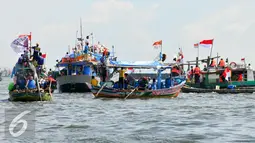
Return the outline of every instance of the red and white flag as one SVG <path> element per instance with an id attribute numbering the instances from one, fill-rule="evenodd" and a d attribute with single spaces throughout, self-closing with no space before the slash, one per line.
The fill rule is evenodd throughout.
<path id="1" fill-rule="evenodd" d="M 214 39 L 210 39 L 208 40 L 203 40 L 199 43 L 199 47 L 200 46 L 207 48 L 211 48 L 213 44 Z"/>
<path id="2" fill-rule="evenodd" d="M 245 58 L 242 58 L 241 61 L 245 61 Z"/>
<path id="3" fill-rule="evenodd" d="M 162 46 L 162 40 L 160 40 L 153 43 L 154 48 L 159 48 L 157 47 Z"/>
<path id="4" fill-rule="evenodd" d="M 194 43 L 194 48 L 199 48 L 199 44 L 197 42 L 195 45 Z"/>

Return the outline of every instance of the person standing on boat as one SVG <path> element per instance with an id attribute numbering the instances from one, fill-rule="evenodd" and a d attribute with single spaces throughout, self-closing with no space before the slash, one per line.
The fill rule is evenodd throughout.
<path id="1" fill-rule="evenodd" d="M 197 64 L 194 70 L 195 78 L 195 83 L 200 83 L 200 72 L 201 72 L 199 67 L 198 66 Z"/>
<path id="2" fill-rule="evenodd" d="M 248 69 L 251 70 L 252 70 L 251 64 L 248 64 Z"/>
<path id="3" fill-rule="evenodd" d="M 126 71 L 126 70 L 123 69 L 125 68 L 121 67 L 121 70 L 119 72 L 119 88 L 122 88 L 123 90 L 124 86 L 124 75 Z"/>
<path id="4" fill-rule="evenodd" d="M 86 44 L 84 48 L 84 57 L 85 61 L 88 61 L 88 57 L 89 49 L 89 43 L 87 41 Z"/>
<path id="5" fill-rule="evenodd" d="M 33 46 L 32 49 L 34 50 L 33 53 L 33 57 L 36 61 L 39 56 L 39 53 L 41 48 L 39 47 L 39 43 L 36 43 L 36 46 Z"/>
<path id="6" fill-rule="evenodd" d="M 216 67 L 216 61 L 213 57 L 211 61 L 210 67 Z"/>
<path id="7" fill-rule="evenodd" d="M 191 83 L 192 82 L 194 75 L 194 69 L 192 65 L 189 72 L 190 78 Z"/>
<path id="8" fill-rule="evenodd" d="M 224 68 L 225 66 L 225 61 L 222 59 L 221 59 L 218 65 L 219 67 Z"/>

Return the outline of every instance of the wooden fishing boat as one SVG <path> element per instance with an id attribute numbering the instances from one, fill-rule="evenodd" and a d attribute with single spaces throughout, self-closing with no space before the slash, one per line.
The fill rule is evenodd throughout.
<path id="1" fill-rule="evenodd" d="M 178 96 L 180 92 L 186 81 L 182 81 L 181 83 L 175 86 L 169 87 L 171 88 L 166 88 L 154 90 L 139 90 L 138 88 L 134 89 L 126 89 L 122 90 L 118 89 L 103 87 L 98 87 L 100 86 L 94 87 L 92 87 L 91 91 L 96 98 L 102 97 L 107 98 L 130 98 L 128 99 L 137 98 L 174 98 Z"/>
<path id="2" fill-rule="evenodd" d="M 24 102 L 33 101 L 50 101 L 52 100 L 52 96 L 51 93 L 47 92 L 38 92 L 38 90 L 27 90 L 21 91 L 13 90 L 15 91 L 10 91 L 9 94 L 9 100 L 12 101 L 20 101 Z"/>
<path id="3" fill-rule="evenodd" d="M 9 100 L 12 101 L 48 101 L 52 100 L 52 95 L 53 91 L 51 88 L 52 83 L 57 81 L 51 77 L 48 77 L 47 73 L 46 75 L 46 69 L 43 64 L 43 60 L 42 58 L 46 58 L 47 57 L 39 57 L 39 59 L 41 58 L 42 62 L 39 66 L 38 62 L 33 55 L 33 59 L 29 59 L 29 51 L 31 56 L 31 50 L 29 50 L 28 43 L 28 39 L 30 42 L 30 47 L 32 47 L 31 44 L 31 38 L 27 35 L 23 35 L 16 39 L 12 42 L 11 46 L 14 50 L 16 52 L 21 55 L 21 56 L 18 61 L 15 65 L 12 72 L 13 82 L 10 83 L 8 87 L 9 93 Z"/>

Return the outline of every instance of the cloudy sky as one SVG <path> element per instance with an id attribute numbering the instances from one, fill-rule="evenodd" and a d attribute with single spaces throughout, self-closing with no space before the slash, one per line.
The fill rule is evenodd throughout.
<path id="1" fill-rule="evenodd" d="M 99 41 L 110 48 L 114 44 L 116 48 L 116 53 L 120 60 L 153 60 L 157 55 L 159 51 L 152 47 L 153 42 L 159 40 L 163 40 L 163 52 L 167 54 L 167 61 L 171 62 L 172 58 L 178 51 L 178 47 L 182 45 L 185 58 L 185 60 L 193 60 L 197 54 L 197 50 L 193 48 L 194 43 L 206 39 L 214 38 L 213 55 L 218 53 L 225 58 L 228 57 L 230 61 L 235 61 L 240 62 L 241 57 L 246 57 L 247 61 L 254 64 L 255 57 L 253 51 L 253 42 L 255 30 L 255 20 L 254 16 L 255 12 L 254 8 L 255 0 L 210 0 L 118 0 L 45 0 L 41 1 L 35 0 L 9 0 L 1 3 L 0 8 L 1 25 L 0 28 L 1 33 L 0 44 L 2 52 L 0 58 L 1 62 L 0 67 L 6 66 L 11 67 L 17 62 L 17 57 L 10 47 L 10 43 L 20 34 L 32 32 L 32 44 L 39 43 L 43 52 L 47 52 L 47 63 L 48 67 L 53 67 L 56 59 L 63 57 L 68 49 L 68 45 L 74 46 L 76 33 L 79 28 L 80 18 L 82 18 L 84 35 L 94 32 L 95 37 L 95 41 Z M 209 53 L 209 49 L 200 49 L 200 57 L 206 57 Z"/>

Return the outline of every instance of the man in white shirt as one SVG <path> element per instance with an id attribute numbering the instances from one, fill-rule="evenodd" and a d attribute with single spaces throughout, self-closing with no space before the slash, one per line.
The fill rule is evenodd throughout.
<path id="1" fill-rule="evenodd" d="M 248 64 L 248 69 L 252 70 L 251 64 Z"/>

